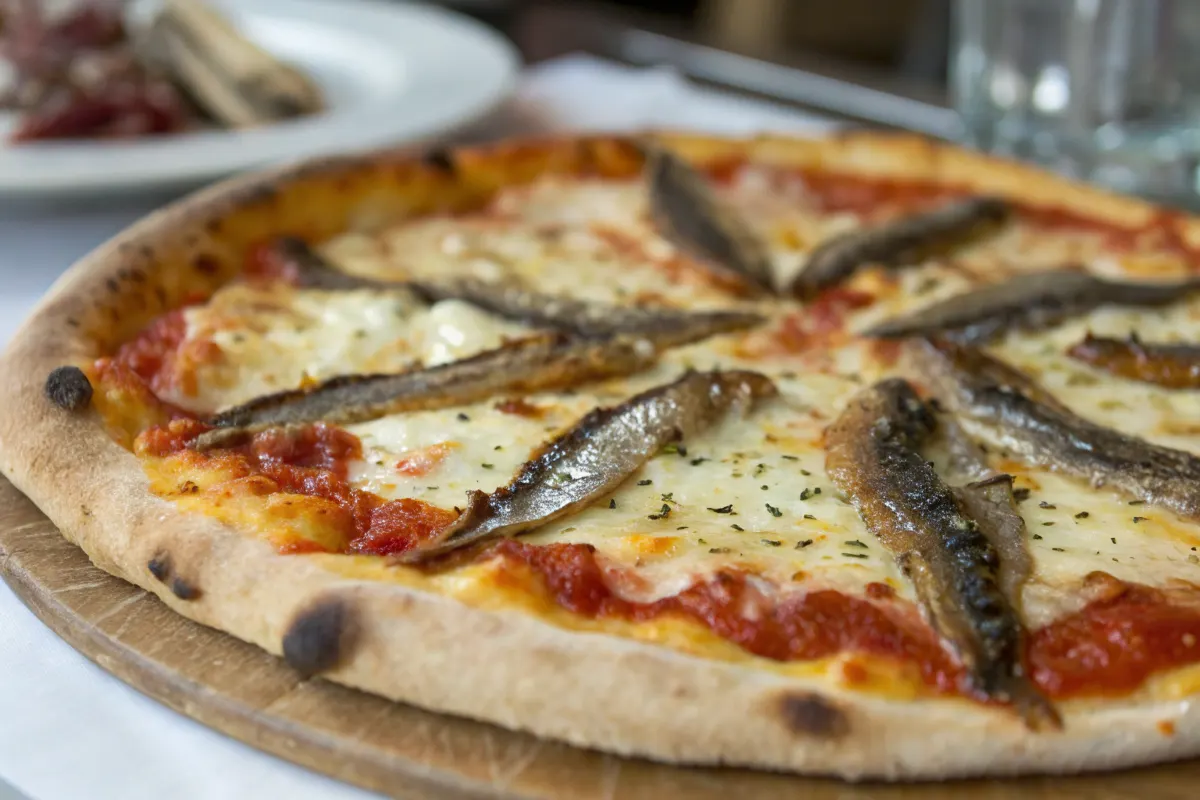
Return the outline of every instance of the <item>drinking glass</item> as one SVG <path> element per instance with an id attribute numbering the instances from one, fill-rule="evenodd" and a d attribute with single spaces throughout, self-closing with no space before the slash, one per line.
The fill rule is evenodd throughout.
<path id="1" fill-rule="evenodd" d="M 1036 161 L 1068 175 L 1191 207 L 1200 203 L 1200 0 L 956 0 L 950 63 L 951 90 L 967 143 L 983 150 Z"/>

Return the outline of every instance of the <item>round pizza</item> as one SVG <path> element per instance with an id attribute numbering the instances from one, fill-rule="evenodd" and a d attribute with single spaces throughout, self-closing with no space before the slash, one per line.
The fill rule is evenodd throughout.
<path id="1" fill-rule="evenodd" d="M 0 367 L 0 467 L 99 567 L 151 591 L 179 613 L 279 654 L 296 670 L 401 701 L 611 752 L 691 764 L 729 764 L 856 778 L 937 778 L 1114 768 L 1200 754 L 1200 222 L 1018 165 L 911 137 L 855 133 L 831 138 L 730 140 L 666 134 L 531 141 L 333 160 L 221 184 L 143 221 L 66 273 L 13 341 Z"/>

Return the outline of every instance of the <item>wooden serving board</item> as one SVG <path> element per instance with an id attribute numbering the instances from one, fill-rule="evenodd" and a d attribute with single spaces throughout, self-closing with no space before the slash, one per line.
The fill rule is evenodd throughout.
<path id="1" fill-rule="evenodd" d="M 61 537 L 51 522 L 7 481 L 0 477 L 0 574 L 43 623 L 102 668 L 169 707 L 258 749 L 365 788 L 407 798 L 559 798 L 567 800 L 600 798 L 750 800 L 803 797 L 819 800 L 941 800 L 969 794 L 978 800 L 1193 798 L 1200 796 L 1200 762 L 1189 762 L 1107 775 L 902 785 L 859 784 L 729 769 L 685 769 L 578 749 L 484 724 L 423 711 L 319 680 L 304 680 L 276 658 L 254 646 L 176 615 L 149 593 L 93 567 L 84 553 Z"/>

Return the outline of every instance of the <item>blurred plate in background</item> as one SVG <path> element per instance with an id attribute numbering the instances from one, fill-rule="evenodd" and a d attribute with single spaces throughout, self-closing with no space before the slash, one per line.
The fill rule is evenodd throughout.
<path id="1" fill-rule="evenodd" d="M 320 85 L 331 107 L 324 113 L 255 129 L 235 131 L 207 131 L 125 141 L 70 140 L 14 145 L 2 143 L 15 120 L 0 113 L 0 197 L 41 197 L 184 188 L 248 168 L 315 156 L 425 140 L 473 121 L 497 106 L 513 89 L 519 65 L 517 50 L 503 36 L 469 18 L 435 7 L 391 0 L 211 0 L 240 30 L 284 60 L 309 73 Z M 134 12 L 151 14 L 156 3 L 139 3 Z"/>

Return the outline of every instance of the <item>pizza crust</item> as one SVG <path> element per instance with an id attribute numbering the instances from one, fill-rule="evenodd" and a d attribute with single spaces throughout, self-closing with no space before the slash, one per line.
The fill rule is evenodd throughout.
<path id="1" fill-rule="evenodd" d="M 851 778 L 940 778 L 1110 769 L 1200 754 L 1200 709 L 1192 702 L 1063 703 L 1066 726 L 1061 733 L 1030 733 L 1008 712 L 957 699 L 906 701 L 854 694 L 818 678 L 794 677 L 692 656 L 618 637 L 560 629 L 522 611 L 486 610 L 404 585 L 345 578 L 304 557 L 287 556 L 208 517 L 186 513 L 151 493 L 139 460 L 112 440 L 95 411 L 71 412 L 52 404 L 43 393 L 46 376 L 59 365 L 85 366 L 195 290 L 210 291 L 238 272 L 245 248 L 269 235 L 289 233 L 315 240 L 429 211 L 468 209 L 498 186 L 531 179 L 546 170 L 573 174 L 597 159 L 628 159 L 629 145 L 615 138 L 507 143 L 424 159 L 408 151 L 329 161 L 231 181 L 206 190 L 142 221 L 70 269 L 39 305 L 0 361 L 0 467 L 98 566 L 154 593 L 177 612 L 285 656 L 296 669 L 398 700 L 612 752 L 680 763 L 741 765 Z M 701 162 L 743 155 L 766 162 L 821 165 L 855 172 L 956 183 L 1132 224 L 1160 213 L 1150 205 L 1073 184 L 1038 171 L 910 137 L 854 134 L 825 140 L 760 139 L 740 141 L 668 135 L 668 144 Z M 1174 220 L 1187 240 L 1200 240 L 1200 221 Z"/>

